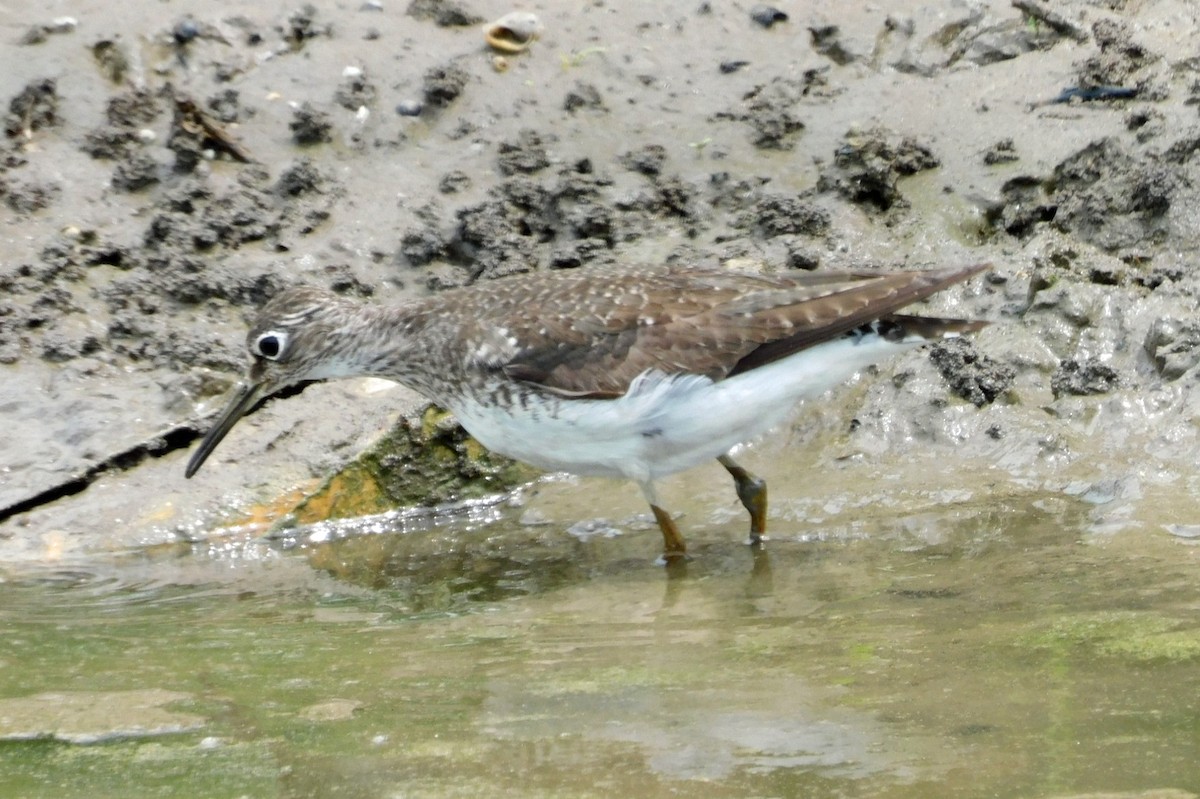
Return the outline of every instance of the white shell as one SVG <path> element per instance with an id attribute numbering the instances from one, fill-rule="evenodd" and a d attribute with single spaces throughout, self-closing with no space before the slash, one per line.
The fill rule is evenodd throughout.
<path id="1" fill-rule="evenodd" d="M 540 35 L 544 28 L 537 16 L 530 12 L 511 12 L 485 26 L 484 33 L 485 40 L 494 49 L 505 54 L 516 54 L 524 51 Z"/>

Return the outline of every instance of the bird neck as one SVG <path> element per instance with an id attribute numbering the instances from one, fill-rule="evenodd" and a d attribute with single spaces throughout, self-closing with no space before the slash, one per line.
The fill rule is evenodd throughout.
<path id="1" fill-rule="evenodd" d="M 350 343 L 350 347 L 355 353 L 355 369 L 361 376 L 374 376 L 396 381 L 436 399 L 444 390 L 440 378 L 448 368 L 453 369 L 444 345 L 435 334 L 436 317 L 420 300 L 387 307 L 373 306 L 361 306 L 362 322 L 356 341 Z"/>

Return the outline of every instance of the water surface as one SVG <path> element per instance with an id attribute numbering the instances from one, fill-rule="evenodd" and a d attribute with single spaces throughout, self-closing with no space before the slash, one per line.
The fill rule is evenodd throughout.
<path id="1" fill-rule="evenodd" d="M 781 537 L 757 558 L 733 539 L 743 520 L 714 525 L 691 519 L 695 559 L 674 579 L 650 561 L 658 533 L 624 519 L 606 533 L 567 535 L 559 525 L 533 525 L 523 508 L 496 507 L 436 523 L 297 531 L 277 540 L 234 536 L 207 544 L 121 554 L 97 563 L 8 574 L 0 592 L 0 795 L 8 797 L 227 797 L 662 796 L 1033 797 L 1200 786 L 1200 591 L 1194 546 L 1157 528 L 1100 536 L 1088 532 L 1090 507 L 1068 498 L 1026 498 L 942 504 L 827 535 Z M 57 701 L 71 712 L 48 716 Z"/>

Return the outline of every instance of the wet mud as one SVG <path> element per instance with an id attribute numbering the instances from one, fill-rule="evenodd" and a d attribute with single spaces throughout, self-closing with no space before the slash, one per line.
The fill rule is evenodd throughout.
<path id="1" fill-rule="evenodd" d="M 1200 338 L 1195 328 L 1197 212 L 1194 60 L 1178 19 L 1196 20 L 1190 4 L 1163 2 L 1148 10 L 1109 4 L 905 3 L 879 7 L 744 8 L 706 3 L 675 9 L 615 1 L 576 9 L 534 5 L 538 29 L 496 49 L 484 40 L 485 23 L 513 10 L 498 3 L 417 2 L 404 5 L 271 4 L 246 12 L 217 6 L 188 16 L 160 3 L 114 10 L 83 6 L 72 20 L 42 19 L 43 9 L 22 3 L 6 13 L 21 22 L 0 87 L 5 132 L 0 145 L 0 401 L 5 421 L 0 469 L 0 551 L 27 558 L 60 546 L 85 552 L 168 541 L 333 473 L 421 400 L 405 391 L 364 384 L 314 389 L 288 403 L 267 403 L 196 482 L 182 481 L 182 458 L 241 371 L 244 322 L 281 287 L 305 282 L 377 303 L 540 269 L 569 269 L 618 260 L 701 262 L 766 270 L 915 268 L 989 260 L 990 275 L 931 301 L 937 312 L 992 320 L 976 338 L 910 355 L 802 410 L 786 451 L 804 465 L 850 461 L 881 469 L 921 460 L 992 465 L 1001 483 L 1065 493 L 1125 485 L 1100 512 L 1124 524 L 1163 522 L 1147 495 L 1191 490 Z M 778 480 L 800 465 L 782 462 Z"/>

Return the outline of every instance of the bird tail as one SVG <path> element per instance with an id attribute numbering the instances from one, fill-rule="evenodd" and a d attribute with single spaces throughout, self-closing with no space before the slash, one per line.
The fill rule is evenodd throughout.
<path id="1" fill-rule="evenodd" d="M 976 332 L 988 326 L 989 322 L 978 320 L 952 319 L 893 314 L 885 316 L 873 323 L 874 331 L 886 339 L 898 342 L 929 342 L 959 337 L 963 335 Z"/>

